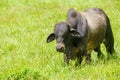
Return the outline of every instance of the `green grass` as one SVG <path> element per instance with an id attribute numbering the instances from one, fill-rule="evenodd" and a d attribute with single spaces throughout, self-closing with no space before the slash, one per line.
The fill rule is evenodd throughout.
<path id="1" fill-rule="evenodd" d="M 120 48 L 119 50 L 120 44 L 120 38 L 119 33 L 120 35 L 120 1 L 118 0 L 101 0 L 48 0 L 0 0 L 0 79 L 3 80 L 36 80 L 34 79 L 41 80 L 119 80 L 120 78 Z M 93 51 L 92 56 L 93 62 L 92 60 L 91 64 L 87 64 L 83 63 L 80 67 L 74 67 L 74 61 L 70 61 L 70 66 L 64 66 L 63 58 L 63 54 L 56 52 L 55 49 L 56 44 L 55 41 L 48 44 L 46 43 L 46 39 L 49 34 L 53 31 L 54 25 L 57 22 L 66 20 L 66 14 L 69 8 L 75 8 L 79 11 L 83 11 L 85 9 L 90 8 L 92 7 L 97 7 L 101 8 L 106 12 L 110 19 L 114 35 L 115 41 L 115 52 L 114 56 L 111 56 L 109 60 L 102 59 L 98 60 L 96 57 L 96 53 L 94 52 Z M 108 54 L 106 53 L 104 45 L 102 45 L 102 53 L 103 51 L 104 55 Z"/>

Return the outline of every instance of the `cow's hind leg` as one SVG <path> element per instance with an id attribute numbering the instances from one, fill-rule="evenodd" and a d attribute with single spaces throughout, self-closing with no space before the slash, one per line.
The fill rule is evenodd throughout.
<path id="1" fill-rule="evenodd" d="M 97 53 L 98 58 L 102 57 L 103 55 L 100 48 L 100 45 L 93 50 L 98 53 L 98 55 Z"/>
<path id="2" fill-rule="evenodd" d="M 92 50 L 88 50 L 90 51 L 87 51 L 86 58 L 85 62 L 86 60 L 86 63 L 90 63 L 91 61 L 91 54 Z"/>

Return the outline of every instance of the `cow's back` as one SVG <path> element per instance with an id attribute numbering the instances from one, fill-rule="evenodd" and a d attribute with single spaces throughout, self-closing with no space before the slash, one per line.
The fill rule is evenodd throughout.
<path id="1" fill-rule="evenodd" d="M 87 48 L 88 50 L 93 49 L 100 45 L 100 42 L 101 44 L 104 39 L 106 31 L 107 24 L 106 19 L 106 15 L 103 10 L 96 8 L 92 8 L 87 10 L 86 10 L 83 12 L 80 13 L 86 18 L 88 25 L 88 30 L 89 32 L 88 37 L 88 41 Z"/>

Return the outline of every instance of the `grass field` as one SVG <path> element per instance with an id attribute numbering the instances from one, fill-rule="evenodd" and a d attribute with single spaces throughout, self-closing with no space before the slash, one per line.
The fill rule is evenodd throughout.
<path id="1" fill-rule="evenodd" d="M 0 0 L 0 80 L 120 80 L 120 27 L 120 1 L 118 0 Z M 56 52 L 55 48 L 56 44 L 55 40 L 49 44 L 46 43 L 46 39 L 49 34 L 53 31 L 54 25 L 57 22 L 66 20 L 66 14 L 69 8 L 74 8 L 79 11 L 83 11 L 85 9 L 90 8 L 92 7 L 96 7 L 101 8 L 106 12 L 110 19 L 114 35 L 115 41 L 115 53 L 112 57 L 111 55 L 109 60 L 106 60 L 107 56 L 106 57 L 107 54 L 104 45 L 102 45 L 102 51 L 106 58 L 98 60 L 96 56 L 98 55 L 94 52 L 92 52 L 92 60 L 91 64 L 86 64 L 83 62 L 81 66 L 77 68 L 73 66 L 75 61 L 71 61 L 69 66 L 64 66 L 63 58 L 63 54 Z"/>

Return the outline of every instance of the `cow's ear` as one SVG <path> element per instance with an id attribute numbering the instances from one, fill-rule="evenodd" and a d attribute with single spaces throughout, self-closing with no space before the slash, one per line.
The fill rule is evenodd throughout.
<path id="1" fill-rule="evenodd" d="M 47 37 L 47 43 L 48 43 L 54 40 L 55 39 L 55 35 L 56 34 L 52 33 Z"/>
<path id="2" fill-rule="evenodd" d="M 74 37 L 79 37 L 80 38 L 81 37 L 80 33 L 75 30 L 70 30 L 71 35 Z"/>

